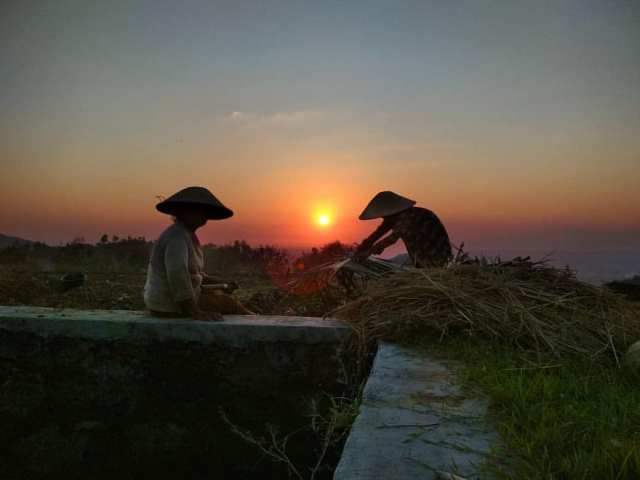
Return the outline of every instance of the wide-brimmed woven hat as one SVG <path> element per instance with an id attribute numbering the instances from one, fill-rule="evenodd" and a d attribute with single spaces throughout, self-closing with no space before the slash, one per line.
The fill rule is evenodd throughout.
<path id="1" fill-rule="evenodd" d="M 225 206 L 207 189 L 203 187 L 193 186 L 183 189 L 164 200 L 156 205 L 156 209 L 163 213 L 171 215 L 175 214 L 177 207 L 192 206 L 204 207 L 208 219 L 215 220 L 230 218 L 234 212 Z"/>
<path id="2" fill-rule="evenodd" d="M 359 216 L 359 220 L 367 220 L 390 216 L 408 209 L 414 206 L 416 202 L 407 198 L 390 191 L 384 191 L 379 193 L 371 200 L 367 206 Z"/>

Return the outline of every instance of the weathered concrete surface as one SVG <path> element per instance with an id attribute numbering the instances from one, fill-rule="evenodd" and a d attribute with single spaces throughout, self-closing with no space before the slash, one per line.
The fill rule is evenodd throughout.
<path id="1" fill-rule="evenodd" d="M 168 478 L 285 478 L 286 471 L 261 457 L 257 449 L 238 439 L 220 417 L 221 410 L 238 426 L 264 436 L 266 423 L 277 425 L 284 434 L 308 424 L 312 401 L 322 408 L 323 394 L 342 395 L 344 384 L 340 345 L 349 335 L 348 328 L 330 320 L 295 317 L 226 317 L 224 322 L 195 322 L 190 320 L 149 318 L 144 312 L 118 311 L 85 311 L 22 307 L 0 307 L 0 478 L 90 478 L 137 477 Z M 315 448 L 298 435 L 289 453 L 299 463 L 311 462 Z"/>
<path id="2" fill-rule="evenodd" d="M 436 471 L 454 473 L 468 479 L 483 478 L 477 467 L 487 459 L 491 445 L 498 439 L 486 421 L 486 400 L 468 397 L 455 385 L 454 366 L 439 360 L 430 359 L 412 349 L 384 343 L 379 346 L 372 370 L 364 391 L 360 412 L 353 426 L 334 477 L 334 480 L 433 479 Z"/>
<path id="3" fill-rule="evenodd" d="M 56 336 L 87 338 L 101 340 L 134 340 L 157 341 L 177 340 L 206 344 L 219 342 L 229 345 L 240 346 L 255 342 L 291 342 L 308 344 L 339 341 L 349 336 L 350 328 L 335 320 L 307 317 L 277 316 L 255 316 L 227 315 L 222 322 L 204 322 L 181 319 L 156 318 L 140 311 L 54 309 L 41 307 L 10 307 L 0 306 L 0 329 L 11 331 L 33 333 L 43 337 Z"/>

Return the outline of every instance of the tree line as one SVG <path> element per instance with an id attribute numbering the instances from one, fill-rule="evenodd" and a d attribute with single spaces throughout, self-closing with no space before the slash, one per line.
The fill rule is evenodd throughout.
<path id="1" fill-rule="evenodd" d="M 142 236 L 138 237 L 110 235 L 104 233 L 96 244 L 87 243 L 83 237 L 78 237 L 64 245 L 52 246 L 38 242 L 30 244 L 15 244 L 0 250 L 0 265 L 22 270 L 39 271 L 85 271 L 145 273 L 153 243 Z M 292 258 L 286 249 L 271 245 L 250 246 L 246 241 L 237 240 L 231 243 L 219 245 L 210 243 L 203 245 L 206 271 L 213 273 L 222 272 L 233 272 L 274 276 L 286 275 L 345 257 L 354 247 L 337 241 L 302 252 L 297 258 Z"/>

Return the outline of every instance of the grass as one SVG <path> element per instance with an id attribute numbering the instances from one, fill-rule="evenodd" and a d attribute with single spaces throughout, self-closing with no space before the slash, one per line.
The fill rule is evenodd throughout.
<path id="1" fill-rule="evenodd" d="M 245 429 L 231 421 L 223 410 L 219 412 L 222 420 L 229 428 L 232 433 L 248 444 L 253 446 L 272 462 L 283 464 L 288 472 L 288 477 L 300 480 L 317 480 L 323 478 L 332 478 L 334 470 L 339 460 L 345 440 L 358 413 L 362 398 L 363 380 L 357 388 L 353 397 L 336 397 L 326 393 L 321 402 L 325 404 L 322 408 L 317 402 L 312 401 L 308 424 L 292 432 L 280 433 L 274 425 L 265 425 L 266 434 L 261 435 Z M 300 442 L 300 435 L 307 435 L 315 446 L 313 453 L 315 457 L 312 464 L 300 464 L 290 456 L 291 444 Z"/>
<path id="2" fill-rule="evenodd" d="M 484 345 L 466 340 L 453 340 L 440 345 L 437 349 L 438 354 L 464 362 L 458 376 L 465 387 L 480 390 L 489 396 L 498 429 L 504 441 L 505 451 L 496 453 L 509 459 L 509 467 L 491 466 L 499 478 L 539 479 L 640 479 L 640 377 L 617 367 L 612 363 L 596 363 L 578 356 L 560 361 L 551 356 L 542 360 L 504 346 Z M 429 351 L 433 353 L 433 345 L 428 345 Z"/>
<path id="3" fill-rule="evenodd" d="M 101 272 L 81 270 L 87 272 L 85 284 L 65 292 L 58 291 L 59 280 L 63 272 L 19 271 L 0 265 L 0 305 L 20 305 L 41 306 L 61 308 L 96 309 L 121 309 L 144 310 L 143 291 L 146 278 L 146 272 Z M 231 277 L 240 284 L 241 288 L 234 295 L 242 302 L 248 302 L 257 292 L 270 291 L 275 287 L 269 280 L 253 275 L 235 275 Z"/>

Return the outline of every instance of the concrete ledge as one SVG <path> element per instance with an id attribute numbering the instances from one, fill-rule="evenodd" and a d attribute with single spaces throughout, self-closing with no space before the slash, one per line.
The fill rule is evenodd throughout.
<path id="1" fill-rule="evenodd" d="M 487 403 L 484 399 L 467 397 L 455 383 L 455 366 L 442 361 L 428 358 L 421 352 L 391 344 L 381 343 L 372 370 L 364 391 L 360 411 L 345 445 L 342 457 L 333 480 L 435 479 L 438 471 L 460 475 L 466 479 L 485 478 L 478 467 L 489 458 L 490 446 L 499 439 L 487 422 Z"/>
<path id="2" fill-rule="evenodd" d="M 223 322 L 206 322 L 178 319 L 155 318 L 145 312 L 120 310 L 81 310 L 34 307 L 0 307 L 0 329 L 15 332 L 28 332 L 42 337 L 57 336 L 101 340 L 120 340 L 160 341 L 175 340 L 206 344 L 222 342 L 226 345 L 239 346 L 254 342 L 291 342 L 303 344 L 338 342 L 349 336 L 350 328 L 336 320 L 311 317 L 271 316 L 246 316 L 234 315 L 226 316 Z"/>
<path id="3" fill-rule="evenodd" d="M 0 479 L 109 478 L 123 472 L 133 477 L 172 478 L 286 478 L 285 466 L 265 461 L 258 449 L 238 438 L 221 416 L 221 411 L 235 424 L 260 436 L 268 435 L 268 425 L 276 425 L 284 432 L 298 431 L 309 424 L 309 414 L 329 408 L 325 396 L 343 396 L 346 379 L 343 366 L 350 361 L 341 341 L 349 336 L 351 329 L 333 320 L 297 317 L 227 316 L 223 322 L 201 322 L 179 319 L 160 319 L 135 311 L 92 311 L 26 307 L 0 307 Z M 310 433 L 297 437 L 289 455 L 299 464 L 311 464 L 318 447 Z"/>

